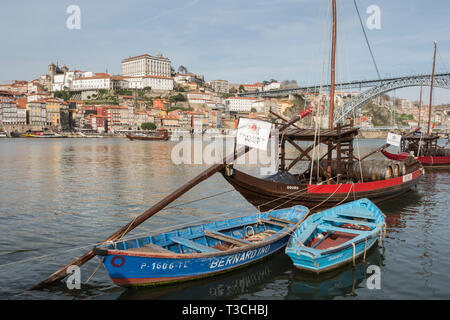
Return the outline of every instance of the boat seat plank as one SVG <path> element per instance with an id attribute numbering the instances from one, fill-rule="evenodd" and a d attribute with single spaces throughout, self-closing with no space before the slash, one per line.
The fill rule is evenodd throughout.
<path id="1" fill-rule="evenodd" d="M 288 227 L 289 225 L 285 223 L 276 221 L 273 221 L 265 219 L 261 219 L 261 222 L 274 225 L 280 226 L 284 228 L 284 227 Z"/>
<path id="2" fill-rule="evenodd" d="M 192 249 L 205 253 L 210 253 L 219 252 L 219 250 L 196 243 L 195 242 L 188 239 L 174 236 L 169 238 L 171 239 L 170 240 L 174 242 L 185 246 Z"/>
<path id="3" fill-rule="evenodd" d="M 319 228 L 324 230 L 338 232 L 355 234 L 359 235 L 364 234 L 369 232 L 371 231 L 365 231 L 347 228 L 336 227 L 328 225 L 320 225 Z"/>
<path id="4" fill-rule="evenodd" d="M 352 209 L 348 209 L 343 212 L 336 213 L 340 216 L 344 216 L 358 218 L 367 219 L 371 219 L 375 220 L 376 218 L 372 212 L 367 209 L 363 208 L 356 208 Z"/>
<path id="5" fill-rule="evenodd" d="M 318 225 L 317 223 L 312 223 L 309 225 L 303 230 L 298 238 L 298 242 L 299 241 L 304 244 L 304 243 L 313 233 L 316 229 Z"/>
<path id="6" fill-rule="evenodd" d="M 160 246 L 151 243 L 144 245 L 137 248 L 131 248 L 126 250 L 128 251 L 147 252 L 169 253 L 173 254 L 175 252 L 166 249 Z"/>
<path id="7" fill-rule="evenodd" d="M 295 224 L 295 222 L 288 220 L 276 217 L 270 216 L 269 216 L 266 218 L 276 221 L 281 222 L 287 224 Z"/>
<path id="8" fill-rule="evenodd" d="M 326 217 L 322 219 L 324 220 L 323 221 L 333 222 L 342 223 L 347 223 L 351 224 L 360 225 L 371 227 L 376 227 L 377 225 L 378 224 L 374 223 L 363 221 L 347 219 L 335 218 L 330 218 Z"/>
<path id="9" fill-rule="evenodd" d="M 224 241 L 230 243 L 240 246 L 245 246 L 251 244 L 251 242 L 242 239 L 238 239 L 227 235 L 217 231 L 207 230 L 205 230 L 204 234 L 209 237 Z"/>

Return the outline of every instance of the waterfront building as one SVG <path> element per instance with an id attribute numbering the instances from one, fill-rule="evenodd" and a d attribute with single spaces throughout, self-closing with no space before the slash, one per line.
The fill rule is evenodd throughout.
<path id="1" fill-rule="evenodd" d="M 156 56 L 152 56 L 148 54 L 144 54 L 138 56 L 132 57 L 122 60 L 121 65 L 122 70 L 121 75 L 125 77 L 148 76 L 150 75 L 155 76 L 171 77 L 171 63 L 169 59 L 159 54 Z"/>
<path id="2" fill-rule="evenodd" d="M 170 115 L 166 115 L 162 117 L 162 126 L 165 127 L 179 127 L 179 121 L 178 117 Z"/>
<path id="3" fill-rule="evenodd" d="M 59 100 L 55 98 L 49 98 L 45 100 L 46 104 L 46 124 L 49 126 L 60 128 L 60 110 L 61 106 Z"/>
<path id="4" fill-rule="evenodd" d="M 35 126 L 40 126 L 45 127 L 47 118 L 46 111 L 46 102 L 43 100 L 34 100 L 32 101 L 28 101 L 26 107 L 26 108 L 28 112 L 28 124 Z"/>
<path id="5" fill-rule="evenodd" d="M 18 124 L 17 108 L 17 104 L 16 101 L 9 98 L 4 97 L 0 97 L 0 106 L 2 110 L 2 124 L 5 125 L 13 125 Z"/>
<path id="6" fill-rule="evenodd" d="M 112 129 L 116 128 L 117 129 L 124 128 L 130 125 L 130 121 L 129 121 L 131 117 L 129 108 L 122 106 L 113 106 L 109 105 L 107 106 L 102 106 L 100 115 L 105 116 L 108 122 L 108 127 Z M 100 110 L 100 108 L 97 109 Z"/>

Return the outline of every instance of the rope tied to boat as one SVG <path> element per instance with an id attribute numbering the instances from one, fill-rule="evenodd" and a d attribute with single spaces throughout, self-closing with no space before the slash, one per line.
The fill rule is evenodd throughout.
<path id="1" fill-rule="evenodd" d="M 352 242 L 353 252 L 352 256 L 353 262 L 353 266 L 357 265 L 356 264 L 355 258 L 356 256 L 356 247 L 354 242 Z"/>

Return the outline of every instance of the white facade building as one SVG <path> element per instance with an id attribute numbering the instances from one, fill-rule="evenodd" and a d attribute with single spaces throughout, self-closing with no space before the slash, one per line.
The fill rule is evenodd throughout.
<path id="1" fill-rule="evenodd" d="M 52 90 L 55 91 L 61 91 L 65 89 L 66 87 L 69 91 L 72 87 L 72 84 L 75 79 L 79 78 L 83 78 L 92 77 L 96 75 L 92 72 L 86 72 L 77 70 L 75 71 L 69 71 L 63 74 L 58 74 L 54 75 L 53 83 L 52 86 Z"/>
<path id="2" fill-rule="evenodd" d="M 105 74 L 97 74 L 96 76 L 90 77 L 84 77 L 75 79 L 72 83 L 71 90 L 76 91 L 90 90 L 107 89 L 128 89 L 128 81 L 124 80 L 122 77 L 118 77 L 112 76 Z"/>
<path id="3" fill-rule="evenodd" d="M 122 76 L 126 77 L 129 76 L 135 77 L 136 76 L 149 76 L 147 75 L 170 77 L 171 75 L 171 63 L 169 59 L 164 57 L 160 54 L 155 57 L 148 54 L 132 57 L 122 60 Z"/>
<path id="4" fill-rule="evenodd" d="M 277 82 L 273 82 L 269 84 L 268 84 L 263 87 L 263 91 L 277 90 L 281 88 L 281 83 Z"/>
<path id="5" fill-rule="evenodd" d="M 258 109 L 261 110 L 264 106 L 264 100 L 259 99 L 250 97 L 231 97 L 226 99 L 225 98 L 225 103 L 228 107 L 230 111 L 241 112 L 250 112 L 254 107 L 259 113 Z"/>

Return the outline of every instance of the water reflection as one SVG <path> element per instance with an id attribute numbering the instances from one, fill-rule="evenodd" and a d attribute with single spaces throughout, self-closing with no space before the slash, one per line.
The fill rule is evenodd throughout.
<path id="1" fill-rule="evenodd" d="M 351 263 L 346 265 L 341 268 L 322 274 L 318 275 L 311 274 L 300 270 L 295 270 L 293 278 L 289 286 L 289 293 L 285 299 L 333 299 L 337 297 L 357 297 L 357 289 L 362 288 L 366 288 L 366 279 L 370 276 L 367 272 L 367 266 L 372 265 L 381 266 L 384 259 L 380 252 L 380 248 L 372 248 L 367 253 L 366 261 L 364 263 L 361 259 L 357 260 L 357 264 L 353 267 Z"/>
<path id="2" fill-rule="evenodd" d="M 272 282 L 292 268 L 291 264 L 283 252 L 279 252 L 261 261 L 250 265 L 244 268 L 238 269 L 225 274 L 205 279 L 175 284 L 168 286 L 148 288 L 130 288 L 120 295 L 119 299 L 172 299 L 181 300 L 185 299 L 194 300 L 200 299 L 204 300 L 215 299 L 234 299 L 245 294 L 260 290 L 264 286 Z"/>

